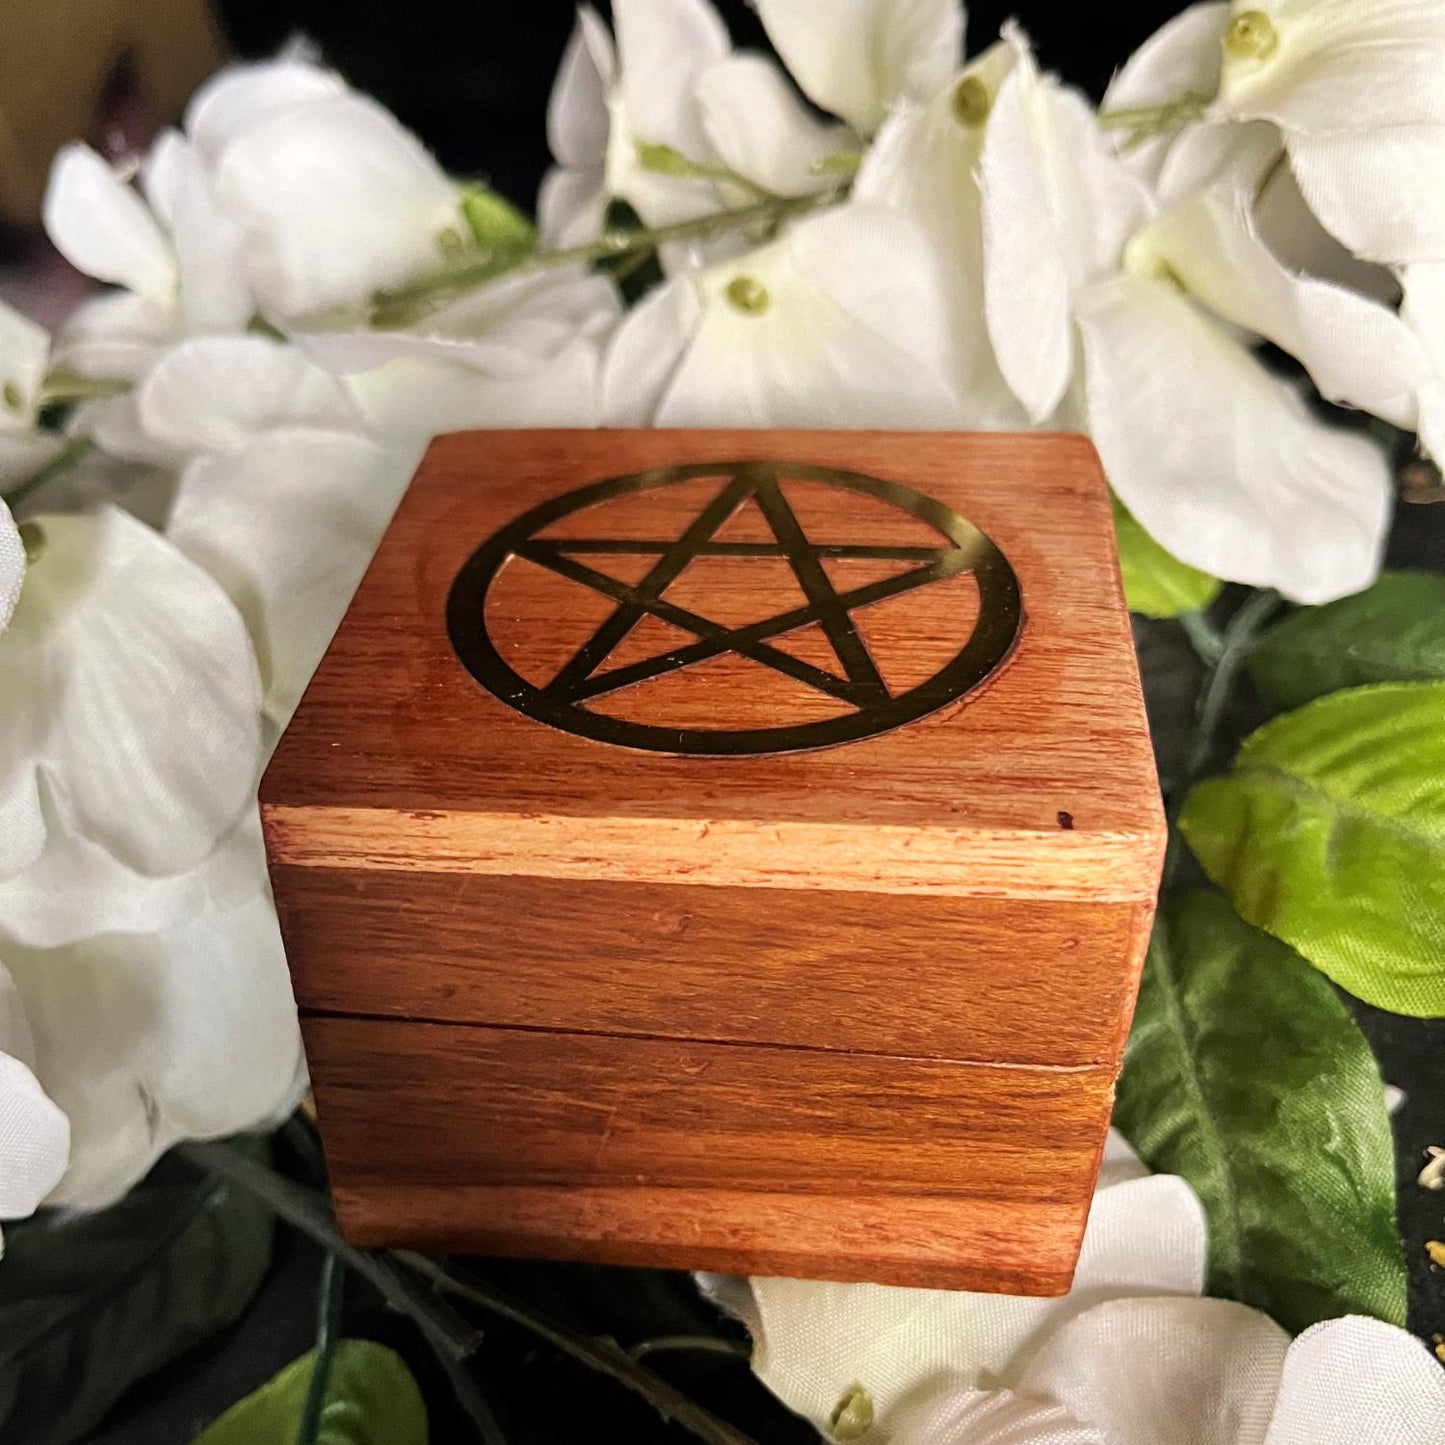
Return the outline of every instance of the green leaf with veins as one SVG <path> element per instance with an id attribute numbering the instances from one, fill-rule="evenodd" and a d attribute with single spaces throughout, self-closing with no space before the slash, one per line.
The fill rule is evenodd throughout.
<path id="1" fill-rule="evenodd" d="M 1179 826 L 1209 876 L 1228 893 L 1243 918 L 1282 939 L 1339 985 L 1376 1007 L 1414 1016 L 1445 1015 L 1445 683 L 1398 683 L 1362 687 L 1330 694 L 1273 720 L 1246 739 L 1229 774 L 1197 785 L 1186 801 Z"/>
<path id="2" fill-rule="evenodd" d="M 1199 1195 L 1209 1218 L 1209 1291 L 1261 1308 L 1292 1332 L 1345 1313 L 1366 1313 L 1402 1326 L 1405 1322 L 1406 1279 L 1395 1219 L 1393 1148 L 1381 1080 L 1369 1046 L 1329 983 L 1286 946 L 1244 923 L 1218 894 L 1198 892 L 1167 899 L 1156 922 L 1118 1091 L 1115 1123 L 1152 1168 L 1184 1177 Z"/>
<path id="3" fill-rule="evenodd" d="M 1250 658 L 1250 671 L 1259 691 L 1278 708 L 1293 708 L 1322 695 L 1346 688 L 1381 682 L 1445 680 L 1445 576 L 1403 571 L 1383 574 L 1370 589 L 1325 605 L 1301 610 L 1266 634 Z"/>

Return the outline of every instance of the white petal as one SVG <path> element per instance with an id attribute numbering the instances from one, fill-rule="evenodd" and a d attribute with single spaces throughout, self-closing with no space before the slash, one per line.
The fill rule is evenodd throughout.
<path id="1" fill-rule="evenodd" d="M 136 392 L 139 423 L 145 434 L 181 453 L 236 450 L 268 428 L 293 423 L 347 429 L 358 423 L 344 390 L 333 376 L 312 363 L 295 348 L 258 335 L 198 338 L 173 347 L 151 370 Z"/>
<path id="2" fill-rule="evenodd" d="M 922 105 L 899 106 L 880 130 L 859 169 L 851 195 L 858 202 L 876 202 L 907 216 L 931 238 L 937 251 L 950 358 L 949 373 L 962 404 L 958 424 L 979 429 L 1022 429 L 1029 421 L 1000 372 L 984 321 L 983 241 L 978 173 L 984 127 L 963 125 L 954 112 L 952 84 Z M 999 42 L 963 71 L 963 76 L 982 83 L 993 97 L 1018 58 L 1014 46 Z"/>
<path id="3" fill-rule="evenodd" d="M 28 1217 L 57 1184 L 66 1169 L 70 1144 L 70 1126 L 65 1114 L 47 1095 L 28 1066 L 6 1052 L 0 1050 L 0 1220 Z"/>
<path id="4" fill-rule="evenodd" d="M 64 830 L 75 831 L 106 849 L 131 869 L 151 876 L 185 871 L 205 858 L 243 810 L 254 788 L 260 759 L 259 686 L 255 661 L 241 618 L 215 583 L 153 531 L 116 509 L 85 516 L 46 515 L 32 520 L 43 540 L 8 630 L 0 638 L 0 664 L 8 683 L 0 698 L 0 729 L 7 757 L 36 772 Z"/>
<path id="5" fill-rule="evenodd" d="M 1288 136 L 1291 164 L 1306 202 L 1326 228 L 1360 258 L 1394 264 L 1445 259 L 1445 124 Z"/>
<path id="6" fill-rule="evenodd" d="M 1182 560 L 1226 579 L 1274 587 L 1298 602 L 1319 603 L 1366 587 L 1376 574 L 1391 501 L 1389 468 L 1374 443 L 1315 421 L 1287 383 L 1267 373 L 1255 358 L 1167 283 L 1125 276 L 1086 289 L 1075 302 L 1085 353 L 1090 429 L 1113 487 L 1147 532 Z"/>
<path id="7" fill-rule="evenodd" d="M 778 195 L 802 195 L 834 183 L 837 177 L 820 172 L 815 165 L 829 156 L 859 147 L 858 139 L 848 128 L 823 122 L 811 114 L 776 63 L 758 54 L 737 54 L 707 67 L 697 78 L 696 93 L 708 136 L 721 163 Z"/>
<path id="8" fill-rule="evenodd" d="M 957 67 L 962 56 L 963 10 L 956 0 L 838 0 L 821 7 L 813 0 L 757 0 L 757 8 L 773 45 L 804 92 L 823 109 L 843 118 L 861 134 L 873 134 L 895 101 L 931 95 Z"/>
<path id="9" fill-rule="evenodd" d="M 620 302 L 615 288 L 606 277 L 580 270 L 516 274 L 491 283 L 402 330 L 296 331 L 292 339 L 319 363 L 342 374 L 363 371 L 400 358 L 460 363 L 497 376 L 527 376 L 581 339 L 595 338 L 611 328 L 619 316 Z"/>
<path id="10" fill-rule="evenodd" d="M 584 4 L 578 8 L 576 24 L 563 55 L 548 103 L 547 132 L 549 147 L 555 160 L 564 168 L 600 167 L 606 150 L 608 127 L 607 93 L 614 80 L 616 66 L 611 37 L 593 7 Z"/>
<path id="11" fill-rule="evenodd" d="M 1317 1323 L 1297 1338 L 1287 1353 L 1266 1445 L 1423 1445 L 1438 1445 L 1445 1416 L 1445 1374 L 1423 1343 L 1401 1329 L 1374 1319 L 1352 1316 Z"/>
<path id="12" fill-rule="evenodd" d="M 60 950 L 31 950 L 7 944 L 7 956 L 32 1025 L 39 1081 L 71 1120 L 70 1166 L 47 1202 L 90 1208 L 110 1204 L 141 1177 L 166 1149 L 182 1138 L 222 1136 L 273 1121 L 295 1102 L 301 1066 L 300 1044 L 287 969 L 258 853 L 252 864 L 256 882 L 249 902 L 229 912 L 191 919 L 159 935 L 106 935 Z"/>
<path id="13" fill-rule="evenodd" d="M 1056 1401 L 1078 1419 L 1096 1427 L 1112 1445 L 1262 1445 L 1290 1337 L 1264 1314 L 1230 1301 L 1211 1299 L 1120 1299 L 1098 1305 L 1065 1323 L 1047 1340 L 1016 1382 L 1019 1391 Z"/>
<path id="14" fill-rule="evenodd" d="M 0 388 L 5 394 L 0 400 L 0 434 L 26 429 L 32 424 L 39 391 L 47 369 L 51 341 L 46 331 L 6 304 L 0 301 Z"/>
<path id="15" fill-rule="evenodd" d="M 242 331 L 256 310 L 243 265 L 243 233 L 238 225 L 221 208 L 196 152 L 178 137 L 171 143 L 167 169 L 169 224 L 178 264 L 181 307 L 189 330 L 204 332 Z"/>
<path id="16" fill-rule="evenodd" d="M 1172 140 L 1162 158 L 1154 188 L 1155 199 L 1162 208 L 1207 188 L 1218 187 L 1237 194 L 1255 196 L 1270 177 L 1281 173 L 1284 141 L 1277 129 L 1269 122 L 1236 122 L 1207 119 L 1185 128 Z M 1122 156 L 1126 163 L 1133 162 L 1133 151 Z"/>
<path id="17" fill-rule="evenodd" d="M 1432 361 L 1433 375 L 1417 396 L 1418 410 L 1417 426 L 1425 452 L 1438 461 L 1445 460 L 1445 263 L 1421 264 L 1406 268 L 1401 275 L 1405 292 L 1400 315 L 1419 337 Z"/>
<path id="18" fill-rule="evenodd" d="M 136 393 L 131 393 L 85 403 L 78 407 L 67 425 L 72 434 L 89 439 L 106 454 L 129 463 L 166 469 L 178 468 L 186 459 L 186 452 L 155 436 L 144 427 L 140 416 Z"/>
<path id="19" fill-rule="evenodd" d="M 602 232 L 608 201 L 604 172 L 600 166 L 595 169 L 575 170 L 553 167 L 544 177 L 538 192 L 537 219 L 539 235 L 544 246 L 560 249 L 586 244 L 597 239 Z"/>
<path id="20" fill-rule="evenodd" d="M 191 871 L 159 877 L 148 876 L 127 867 L 108 850 L 65 826 L 50 813 L 45 847 L 35 864 L 12 878 L 0 880 L 0 918 L 8 935 L 32 947 L 49 948 L 82 941 L 103 933 L 151 933 L 243 902 L 255 889 L 254 867 L 246 860 L 262 846 L 257 809 L 252 805 L 218 847 Z M 243 834 L 250 840 L 249 849 L 229 846 Z"/>
<path id="21" fill-rule="evenodd" d="M 1103 1189 L 1095 1195 L 1072 1292 L 1062 1299 L 1033 1299 L 1010 1296 L 758 1278 L 751 1281 L 758 1327 L 754 1332 L 753 1370 L 784 1403 L 822 1428 L 844 1391 L 854 1382 L 863 1382 L 873 1398 L 877 1420 L 891 1427 L 891 1410 L 943 1376 L 963 1389 L 998 1380 L 1012 1387 L 1027 1358 L 1066 1320 L 1105 1300 L 1142 1294 L 1197 1294 L 1203 1285 L 1207 1230 L 1199 1201 L 1181 1179 L 1157 1175 Z"/>
<path id="22" fill-rule="evenodd" d="M 957 421 L 960 403 L 945 377 L 948 342 L 935 254 L 910 223 L 877 207 L 848 205 L 800 224 L 780 240 L 707 273 L 698 283 L 704 310 L 691 344 L 663 396 L 656 418 L 658 425 L 898 427 L 941 427 Z M 743 312 L 727 298 L 727 288 L 744 276 L 765 287 L 769 304 L 758 314 Z"/>
<path id="23" fill-rule="evenodd" d="M 226 145 L 253 128 L 312 102 L 344 95 L 347 87 L 338 75 L 308 64 L 285 59 L 261 64 L 239 65 L 223 70 L 198 90 L 186 109 L 185 131 L 207 162 L 215 162 Z"/>
<path id="24" fill-rule="evenodd" d="M 1227 114 L 1273 119 L 1294 136 L 1379 126 L 1445 122 L 1445 13 L 1434 0 L 1253 0 L 1246 8 L 1260 11 L 1272 24 L 1278 41 L 1268 53 L 1259 57 L 1239 56 L 1226 49 L 1218 104 Z"/>
<path id="25" fill-rule="evenodd" d="M 710 64 L 726 56 L 731 48 L 726 27 L 707 0 L 614 0 L 613 15 L 621 84 L 625 93 L 626 127 L 632 139 L 672 145 L 694 160 L 706 160 L 706 140 L 693 92 L 694 80 Z"/>
<path id="26" fill-rule="evenodd" d="M 284 727 L 332 636 L 410 476 L 410 459 L 388 469 L 384 453 L 373 443 L 357 436 L 291 428 L 269 432 L 233 455 L 200 459 L 185 472 L 172 511 L 167 534 L 181 551 L 217 579 L 245 618 L 259 658 L 268 717 Z"/>
<path id="27" fill-rule="evenodd" d="M 23 585 L 26 566 L 25 550 L 13 517 L 7 505 L 0 499 L 0 633 L 8 625 Z"/>
<path id="28" fill-rule="evenodd" d="M 0 430 L 0 494 L 31 478 L 58 455 L 64 445 L 64 440 L 57 434 L 38 431 L 14 432 Z M 4 616 L 3 585 L 0 585 L 0 621 Z"/>
<path id="29" fill-rule="evenodd" d="M 1111 80 L 1101 101 L 1100 112 L 1165 106 L 1189 94 L 1210 98 L 1217 88 L 1223 57 L 1221 43 L 1230 12 L 1229 0 L 1206 0 L 1189 6 L 1160 26 L 1131 56 Z"/>
<path id="30" fill-rule="evenodd" d="M 409 281 L 439 265 L 438 235 L 460 222 L 456 189 L 424 148 L 379 105 L 359 95 L 315 100 L 235 134 L 216 160 L 212 177 L 217 202 L 243 229 L 251 283 L 264 312 L 275 318 L 287 319 L 362 300 L 375 290 Z"/>
<path id="31" fill-rule="evenodd" d="M 54 365 L 86 376 L 107 379 L 136 380 L 150 367 L 161 348 L 179 338 L 181 320 L 177 306 L 124 292 L 109 292 L 86 301 L 71 314 L 55 341 Z"/>
<path id="32" fill-rule="evenodd" d="M 641 426 L 651 424 L 660 401 L 701 318 L 701 308 L 697 290 L 690 280 L 682 278 L 655 288 L 627 313 L 611 340 L 602 366 L 600 412 L 604 426 Z"/>
<path id="33" fill-rule="evenodd" d="M 1068 228 L 1088 223 L 1082 216 L 1067 222 L 1055 209 L 1046 151 L 1047 133 L 1039 78 L 1026 54 L 1002 83 L 987 124 L 980 160 L 980 176 L 985 320 L 1001 372 L 1033 421 L 1041 421 L 1057 407 L 1073 371 L 1070 247 L 1082 243 Z"/>
<path id="34" fill-rule="evenodd" d="M 915 1403 L 904 1405 L 890 1423 L 889 1445 L 1118 1445 L 1098 1430 L 1081 1424 L 1058 1405 L 1020 1396 L 1006 1390 L 981 1391 L 942 1389 Z"/>
<path id="35" fill-rule="evenodd" d="M 70 263 L 95 279 L 120 285 L 135 293 L 163 302 L 174 295 L 177 278 L 171 247 L 139 194 L 117 176 L 111 167 L 89 147 L 78 143 L 63 147 L 53 165 L 44 202 L 44 222 L 51 240 Z"/>
<path id="36" fill-rule="evenodd" d="M 1373 411 L 1424 385 L 1430 373 L 1429 362 L 1411 330 L 1393 310 L 1330 282 L 1288 273 L 1256 235 L 1244 205 L 1207 193 L 1180 204 L 1135 238 L 1129 247 L 1130 264 L 1161 265 L 1193 296 L 1231 323 L 1262 336 L 1302 362 L 1326 400 Z"/>

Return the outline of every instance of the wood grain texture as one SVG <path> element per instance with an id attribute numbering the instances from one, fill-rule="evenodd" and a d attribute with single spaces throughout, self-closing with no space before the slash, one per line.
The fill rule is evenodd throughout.
<path id="1" fill-rule="evenodd" d="M 273 873 L 298 1001 L 302 1009 L 486 1024 L 764 1043 L 962 1060 L 1070 1065 L 1114 1063 L 1135 984 L 1128 962 L 1141 951 L 1150 923 L 1145 905 L 922 898 L 527 878 L 283 867 Z"/>
<path id="2" fill-rule="evenodd" d="M 434 443 L 268 771 L 261 793 L 271 855 L 283 863 L 618 878 L 962 894 L 1147 900 L 1156 883 L 1164 832 L 1126 613 L 1120 596 L 1107 495 L 1092 449 L 1081 437 L 933 434 L 594 431 L 464 434 Z M 950 506 L 999 543 L 1020 579 L 1027 619 L 1018 649 L 997 678 L 957 705 L 883 735 L 819 751 L 766 757 L 696 758 L 632 751 L 553 729 L 515 712 L 476 683 L 454 656 L 444 624 L 445 599 L 462 562 L 500 526 L 548 497 L 610 475 L 676 463 L 770 458 L 839 466 L 907 484 Z M 920 624 L 916 614 L 889 630 L 881 615 L 870 641 L 907 652 Z"/>
<path id="3" fill-rule="evenodd" d="M 1112 1098 L 1112 1071 L 1000 1067 L 805 1050 L 311 1016 L 304 1026 L 341 1221 L 352 1239 L 582 1258 L 970 1287 L 1065 1288 L 1077 1250 Z"/>

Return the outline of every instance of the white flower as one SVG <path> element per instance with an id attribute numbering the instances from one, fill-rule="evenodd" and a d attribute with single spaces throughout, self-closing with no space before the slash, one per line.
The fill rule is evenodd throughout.
<path id="1" fill-rule="evenodd" d="M 600 348 L 620 316 L 620 299 L 607 278 L 576 268 L 524 272 L 497 279 L 404 328 L 295 332 L 294 341 L 312 360 L 345 378 L 349 393 L 370 427 L 381 436 L 421 440 L 443 431 L 492 426 L 592 425 L 597 421 L 595 395 Z"/>
<path id="2" fill-rule="evenodd" d="M 974 1389 L 987 1382 L 1011 1383 L 1011 1370 L 1065 1321 L 1106 1300 L 1133 1296 L 1198 1295 L 1204 1283 L 1208 1235 L 1203 1210 L 1189 1186 L 1174 1176 L 1150 1176 L 1118 1134 L 1111 1132 L 1071 1292 L 1065 1297 L 1038 1299 L 1004 1295 L 768 1278 L 739 1281 L 704 1276 L 704 1290 L 743 1319 L 753 1336 L 753 1371 L 787 1406 L 823 1428 L 851 1384 L 866 1389 L 885 1439 L 891 1416 L 923 1382 L 946 1380 L 953 1389 Z"/>
<path id="3" fill-rule="evenodd" d="M 1117 1135 L 1111 1134 L 1073 1288 L 1065 1298 L 1047 1299 L 773 1279 L 703 1281 L 705 1291 L 745 1320 L 753 1337 L 753 1370 L 782 1401 L 825 1431 L 840 1403 L 861 1388 L 872 1404 L 873 1425 L 864 1438 L 879 1445 L 1408 1445 L 1437 1441 L 1445 1403 L 1445 1377 L 1424 1346 L 1398 1327 L 1351 1316 L 1314 1325 L 1295 1341 L 1260 1312 L 1226 1300 L 1200 1299 L 1206 1250 L 1204 1215 L 1187 1184 L 1168 1176 L 1148 1177 Z"/>
<path id="4" fill-rule="evenodd" d="M 850 204 L 797 223 L 776 240 L 744 256 L 676 279 L 654 291 L 622 321 L 604 362 L 602 410 L 607 423 L 620 425 L 798 427 L 948 427 L 961 415 L 961 403 L 949 383 L 952 343 L 935 252 L 911 221 L 872 205 Z"/>
<path id="5" fill-rule="evenodd" d="M 949 327 L 951 382 L 963 406 L 956 424 L 985 429 L 1021 429 L 1028 419 L 1000 372 L 984 323 L 983 240 L 979 186 L 975 183 L 988 116 L 1002 83 L 1016 61 L 1016 46 L 1002 42 L 994 45 L 922 104 L 901 104 L 884 124 L 858 171 L 852 194 L 856 202 L 875 202 L 912 219 L 936 248 Z"/>
<path id="6" fill-rule="evenodd" d="M 42 1189 L 46 1202 L 90 1208 L 106 1205 L 125 1193 L 177 1139 L 220 1136 L 276 1121 L 294 1106 L 304 1077 L 300 1043 L 287 969 L 266 884 L 259 832 L 252 819 L 227 846 L 250 881 L 243 903 L 224 911 L 197 910 L 164 932 L 102 935 L 63 948 L 37 949 L 0 939 L 0 947 L 28 1028 L 30 1068 L 70 1136 L 64 1178 L 55 1179 L 61 1132 L 55 1119 L 33 1103 L 24 1143 L 35 1182 L 20 1199 L 0 1188 L 0 1216 L 28 1213 Z M 0 1110 L 12 1095 L 5 1090 L 6 1060 L 0 1055 Z"/>
<path id="7" fill-rule="evenodd" d="M 538 204 L 540 230 L 547 244 L 566 247 L 597 237 L 609 198 L 624 199 L 652 226 L 682 220 L 752 199 L 745 189 L 722 179 L 664 173 L 646 164 L 638 146 L 665 147 L 695 165 L 733 173 L 776 195 L 801 195 L 827 186 L 835 180 L 816 163 L 858 145 L 851 130 L 815 119 L 774 60 L 757 54 L 732 54 L 725 27 L 706 0 L 618 0 L 613 6 L 616 44 L 592 8 L 583 5 L 559 70 L 548 109 L 548 140 L 558 165 L 544 180 Z"/>
<path id="8" fill-rule="evenodd" d="M 25 874 L 37 866 L 51 870 L 52 892 L 71 892 L 70 906 L 99 920 L 134 906 L 127 897 L 98 897 L 83 866 L 70 867 L 77 850 L 94 850 L 126 874 L 154 880 L 185 873 L 203 863 L 242 813 L 253 793 L 260 761 L 260 690 L 254 657 L 241 618 L 215 583 L 160 536 L 122 511 L 106 508 L 87 516 L 44 515 L 26 522 L 31 557 L 18 604 L 0 643 L 0 798 L 0 879 L 23 890 Z M 26 918 L 6 908 L 5 928 L 21 934 Z"/>
<path id="9" fill-rule="evenodd" d="M 1153 223 L 1137 181 L 1104 146 L 1083 104 L 1040 77 L 1025 54 L 1003 83 L 989 120 L 981 166 L 986 320 L 1002 372 L 1033 418 L 1041 422 L 1067 399 L 1066 417 L 1082 413 L 1115 491 L 1149 533 L 1179 558 L 1221 577 L 1274 588 L 1301 602 L 1318 603 L 1365 587 L 1376 572 L 1390 504 L 1389 467 L 1374 444 L 1315 421 L 1291 385 L 1267 372 L 1236 335 L 1197 303 L 1296 350 L 1328 391 L 1339 399 L 1399 414 L 1421 376 L 1421 349 L 1388 309 L 1324 282 L 1287 273 L 1270 255 L 1236 205 L 1202 202 Z"/>
<path id="10" fill-rule="evenodd" d="M 965 15 L 957 0 L 756 0 L 758 12 L 778 53 L 807 96 L 821 108 L 844 119 L 860 134 L 871 135 L 881 126 L 889 110 L 899 101 L 933 96 L 961 62 Z"/>
<path id="11" fill-rule="evenodd" d="M 1387 3 L 1363 3 L 1359 0 L 1234 0 L 1225 32 L 1216 113 L 1236 119 L 1265 119 L 1281 130 L 1293 170 L 1310 208 L 1333 234 L 1360 257 L 1394 264 L 1445 259 L 1445 10 L 1434 0 L 1391 0 Z"/>
<path id="12" fill-rule="evenodd" d="M 22 589 L 26 563 L 24 544 L 8 506 L 0 500 L 0 633 L 8 624 Z"/>
<path id="13" fill-rule="evenodd" d="M 50 345 L 48 333 L 0 301 L 0 494 L 40 470 L 63 446 L 62 438 L 38 430 L 36 424 L 42 385 L 47 371 Z M 0 583 L 0 626 L 3 626 L 5 588 Z"/>

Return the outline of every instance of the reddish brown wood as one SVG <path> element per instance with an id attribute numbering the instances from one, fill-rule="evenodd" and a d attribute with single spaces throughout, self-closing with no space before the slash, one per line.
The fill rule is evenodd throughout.
<path id="1" fill-rule="evenodd" d="M 271 764 L 262 788 L 263 819 L 341 1221 L 358 1242 L 1047 1293 L 1068 1287 L 1153 910 L 1164 832 L 1102 477 L 1088 442 L 1065 436 L 596 432 L 474 433 L 435 442 Z M 454 656 L 443 615 L 460 566 L 499 527 L 545 499 L 610 476 L 673 464 L 751 459 L 806 461 L 897 480 L 945 503 L 995 540 L 1018 574 L 1027 620 L 1013 656 L 979 691 L 925 719 L 846 746 L 777 756 L 681 757 L 611 746 L 530 720 L 482 688 Z M 687 726 L 767 726 L 830 714 L 831 699 L 799 693 L 747 658 L 726 655 L 610 698 L 611 714 Z M 520 672 L 544 682 L 611 608 L 518 557 L 488 596 L 488 629 Z M 857 612 L 855 622 L 894 690 L 930 676 L 970 630 L 979 595 L 969 575 Z M 727 623 L 791 607 L 796 583 L 785 571 L 726 551 L 695 560 L 668 598 Z M 862 498 L 790 492 L 809 538 L 915 546 L 919 522 Z M 601 508 L 569 518 L 567 536 L 679 535 L 708 492 L 643 493 L 628 516 Z M 668 623 L 649 618 L 609 662 L 616 666 L 678 645 Z M 831 650 L 815 627 L 773 638 L 779 648 L 826 669 Z M 766 523 L 745 508 L 717 536 L 734 544 L 767 540 Z M 833 558 L 836 586 L 859 585 L 869 559 Z M 614 577 L 636 581 L 638 560 L 608 553 Z"/>
<path id="2" fill-rule="evenodd" d="M 1119 1019 L 1130 1009 L 1134 982 L 1123 965 L 1148 927 L 1141 905 L 942 898 L 484 876 L 287 867 L 274 872 L 299 1002 L 303 1009 L 623 1034 L 673 1033 L 683 1037 L 1012 1063 L 1109 1064 L 1117 1057 Z M 1018 967 L 1020 945 L 1025 942 L 1039 966 Z"/>
<path id="3" fill-rule="evenodd" d="M 809 1050 L 313 1017 L 306 1024 L 309 1057 L 326 1082 L 319 1110 L 343 1222 L 353 1238 L 446 1247 L 854 1278 L 876 1274 L 952 1287 L 980 1287 L 1001 1280 L 1029 1289 L 1066 1287 L 1079 1242 L 1099 1139 L 1111 1103 L 1111 1070 L 1019 1069 Z"/>

